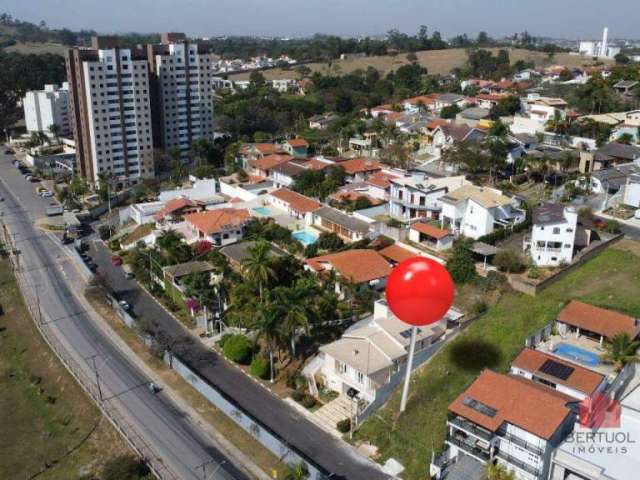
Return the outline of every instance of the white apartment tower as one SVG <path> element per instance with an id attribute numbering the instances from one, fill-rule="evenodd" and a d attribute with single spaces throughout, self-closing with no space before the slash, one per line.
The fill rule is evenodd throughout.
<path id="1" fill-rule="evenodd" d="M 147 45 L 147 52 L 152 78 L 152 89 L 157 100 L 152 103 L 155 126 L 155 145 L 166 150 L 177 147 L 181 152 L 183 159 L 187 159 L 190 154 L 192 143 L 199 139 L 213 140 L 214 135 L 213 118 L 213 92 L 215 56 L 208 44 L 188 41 L 183 33 L 163 33 L 160 45 Z"/>
<path id="2" fill-rule="evenodd" d="M 68 83 L 64 82 L 60 88 L 56 85 L 45 85 L 43 90 L 35 91 L 28 91 L 23 99 L 23 105 L 25 116 L 26 129 L 29 133 L 36 132 L 43 132 L 51 135 L 49 128 L 54 124 L 60 127 L 59 135 L 66 135 L 70 132 L 69 111 L 69 92 Z"/>
<path id="3" fill-rule="evenodd" d="M 120 48 L 116 39 L 112 37 L 93 37 L 91 49 L 71 49 L 67 58 L 68 79 L 70 86 L 70 103 L 77 154 L 77 168 L 80 174 L 91 182 L 96 183 L 102 174 L 108 176 L 116 189 L 139 183 L 142 179 L 154 176 L 153 137 L 151 114 L 151 96 L 147 61 L 143 51 L 138 49 Z"/>

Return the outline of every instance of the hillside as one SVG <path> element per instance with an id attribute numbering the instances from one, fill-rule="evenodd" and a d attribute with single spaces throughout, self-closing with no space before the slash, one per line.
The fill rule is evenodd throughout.
<path id="1" fill-rule="evenodd" d="M 463 66 L 467 58 L 466 49 L 447 49 L 445 50 L 433 50 L 416 52 L 420 64 L 427 68 L 430 74 L 447 74 L 454 68 Z M 396 56 L 376 56 L 344 59 L 333 61 L 333 67 L 334 71 L 337 65 L 341 73 L 348 73 L 358 69 L 365 69 L 371 65 L 385 74 L 407 63 L 406 54 L 400 54 Z M 519 60 L 534 61 L 537 66 L 544 66 L 552 64 L 564 65 L 570 68 L 579 67 L 586 64 L 592 64 L 591 59 L 567 53 L 558 53 L 550 63 L 546 53 L 530 51 L 521 49 L 510 49 L 510 61 L 515 62 Z M 298 74 L 292 69 L 272 69 L 263 72 L 264 76 L 268 79 L 296 78 Z M 327 72 L 328 68 L 327 63 L 312 63 L 307 65 L 313 71 Z M 249 78 L 249 72 L 238 73 L 228 77 L 234 80 L 245 80 Z M 496 54 L 499 49 L 494 48 L 489 50 Z"/>
<path id="2" fill-rule="evenodd" d="M 56 43 L 53 43 L 19 42 L 15 44 L 4 48 L 3 50 L 7 52 L 16 52 L 24 54 L 41 54 L 48 53 L 61 55 L 65 55 L 66 52 L 70 47 Z"/>

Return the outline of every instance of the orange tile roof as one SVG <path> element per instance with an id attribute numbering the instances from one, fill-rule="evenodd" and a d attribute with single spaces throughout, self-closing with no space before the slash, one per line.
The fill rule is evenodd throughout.
<path id="1" fill-rule="evenodd" d="M 264 155 L 268 155 L 273 154 L 282 153 L 284 152 L 282 148 L 279 144 L 271 143 L 259 143 L 254 145 L 254 148 Z"/>
<path id="2" fill-rule="evenodd" d="M 431 122 L 426 125 L 426 129 L 433 130 L 440 126 L 447 125 L 445 124 L 450 123 L 445 119 L 438 118 L 431 121 Z"/>
<path id="3" fill-rule="evenodd" d="M 387 261 L 375 250 L 365 249 L 355 249 L 307 259 L 306 263 L 318 273 L 327 269 L 323 264 L 328 263 L 338 272 L 340 276 L 347 279 L 352 282 L 357 284 L 386 277 L 391 273 L 391 267 Z"/>
<path id="4" fill-rule="evenodd" d="M 577 300 L 572 300 L 558 315 L 557 320 L 561 322 L 611 338 L 618 333 L 623 332 L 627 333 L 632 339 L 637 337 L 640 333 L 640 326 L 635 318 L 615 311 L 601 308 L 581 302 Z"/>
<path id="5" fill-rule="evenodd" d="M 346 174 L 353 174 L 361 172 L 374 171 L 382 169 L 380 162 L 375 160 L 371 160 L 366 158 L 356 158 L 348 160 L 339 163 L 340 166 L 344 168 Z"/>
<path id="6" fill-rule="evenodd" d="M 405 99 L 400 103 L 408 103 L 412 105 L 417 105 L 421 103 L 427 105 L 434 104 L 437 100 L 439 94 L 431 94 L 427 95 L 422 95 Z"/>
<path id="7" fill-rule="evenodd" d="M 391 112 L 384 117 L 385 122 L 393 121 L 397 120 L 405 115 L 405 112 Z"/>
<path id="8" fill-rule="evenodd" d="M 259 170 L 268 170 L 274 167 L 287 162 L 291 161 L 294 157 L 290 155 L 286 154 L 271 154 L 273 155 L 268 155 L 262 158 L 257 159 L 250 162 L 250 165 Z"/>
<path id="9" fill-rule="evenodd" d="M 398 263 L 410 258 L 417 256 L 416 254 L 396 244 L 393 244 L 379 251 L 382 256 L 390 260 Z"/>
<path id="10" fill-rule="evenodd" d="M 224 230 L 228 226 L 240 226 L 249 220 L 250 214 L 247 209 L 222 208 L 190 214 L 185 216 L 185 221 L 191 224 L 198 230 L 206 234 L 218 233 Z"/>
<path id="11" fill-rule="evenodd" d="M 602 382 L 605 377 L 598 373 L 573 363 L 565 361 L 554 356 L 540 351 L 529 348 L 525 348 L 512 362 L 512 366 L 518 368 L 525 370 L 554 383 L 564 385 L 586 394 L 591 395 Z M 561 364 L 573 368 L 573 372 L 565 379 L 562 379 L 552 376 L 540 371 L 540 369 L 548 359 Z"/>
<path id="12" fill-rule="evenodd" d="M 299 137 L 293 139 L 287 140 L 287 143 L 293 147 L 308 147 L 308 142 L 304 139 Z"/>
<path id="13" fill-rule="evenodd" d="M 548 387 L 537 384 L 521 377 L 499 374 L 489 370 L 484 370 L 481 374 L 449 407 L 449 411 L 465 418 L 476 424 L 493 432 L 497 431 L 503 423 L 507 422 L 545 439 L 551 438 L 571 412 L 566 404 L 575 400 Z M 496 410 L 496 414 L 492 418 L 464 404 L 466 396 Z"/>
<path id="14" fill-rule="evenodd" d="M 308 169 L 315 170 L 321 170 L 331 165 L 333 165 L 333 163 L 327 162 L 313 158 L 303 163 L 301 163 L 301 165 Z"/>
<path id="15" fill-rule="evenodd" d="M 177 211 L 185 207 L 190 207 L 199 206 L 203 203 L 194 201 L 186 197 L 178 197 L 180 198 L 175 198 L 168 201 L 161 210 L 157 212 L 153 217 L 157 220 L 162 220 L 165 216 Z"/>
<path id="16" fill-rule="evenodd" d="M 476 98 L 478 99 L 492 101 L 499 101 L 507 97 L 509 95 L 503 94 L 478 94 Z"/>
<path id="17" fill-rule="evenodd" d="M 414 230 L 439 240 L 451 234 L 448 230 L 439 228 L 429 224 L 425 223 L 415 223 L 411 225 L 410 229 Z"/>
<path id="18" fill-rule="evenodd" d="M 384 200 L 372 197 L 365 193 L 360 192 L 353 190 L 341 190 L 330 195 L 329 197 L 337 201 L 355 201 L 361 198 L 366 198 L 373 205 L 379 205 L 380 203 L 384 203 Z"/>
<path id="19" fill-rule="evenodd" d="M 322 207 L 321 203 L 313 199 L 291 190 L 287 188 L 281 188 L 271 193 L 270 195 L 283 201 L 289 204 L 292 209 L 300 213 L 310 212 Z"/>
<path id="20" fill-rule="evenodd" d="M 373 112 L 380 111 L 392 111 L 393 107 L 391 104 L 384 104 L 371 108 L 372 113 Z"/>
<path id="21" fill-rule="evenodd" d="M 398 176 L 390 174 L 380 171 L 373 173 L 367 180 L 367 182 L 375 186 L 386 189 L 390 187 L 390 180 L 398 177 Z"/>

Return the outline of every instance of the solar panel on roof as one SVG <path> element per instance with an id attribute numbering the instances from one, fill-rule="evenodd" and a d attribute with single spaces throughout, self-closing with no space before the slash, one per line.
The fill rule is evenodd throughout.
<path id="1" fill-rule="evenodd" d="M 572 367 L 558 362 L 554 360 L 548 359 L 544 363 L 539 370 L 541 372 L 563 380 L 565 380 L 576 370 Z"/>
<path id="2" fill-rule="evenodd" d="M 401 332 L 400 331 L 400 336 L 404 337 L 402 338 L 407 338 L 407 339 L 411 337 L 411 329 L 408 329 Z M 423 333 L 422 332 L 422 331 L 419 327 L 417 330 L 417 334 Z"/>
<path id="3" fill-rule="evenodd" d="M 463 405 L 464 405 L 482 414 L 491 418 L 494 418 L 497 413 L 497 410 L 491 407 L 468 396 L 463 399 Z"/>

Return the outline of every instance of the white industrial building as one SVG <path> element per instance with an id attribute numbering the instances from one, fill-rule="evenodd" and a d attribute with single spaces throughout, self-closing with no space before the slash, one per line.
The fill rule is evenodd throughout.
<path id="1" fill-rule="evenodd" d="M 608 39 L 608 29 L 606 26 L 603 30 L 603 36 L 601 41 L 580 41 L 578 50 L 581 55 L 604 58 L 614 58 L 621 50 L 620 48 L 609 46 Z"/>
<path id="2" fill-rule="evenodd" d="M 64 82 L 61 87 L 50 84 L 45 85 L 43 90 L 35 91 L 28 91 L 23 99 L 23 104 L 26 128 L 29 133 L 36 132 L 43 132 L 51 136 L 52 134 L 49 129 L 51 125 L 58 125 L 60 129 L 59 135 L 67 135 L 70 131 L 69 108 L 69 90 L 68 83 Z"/>

